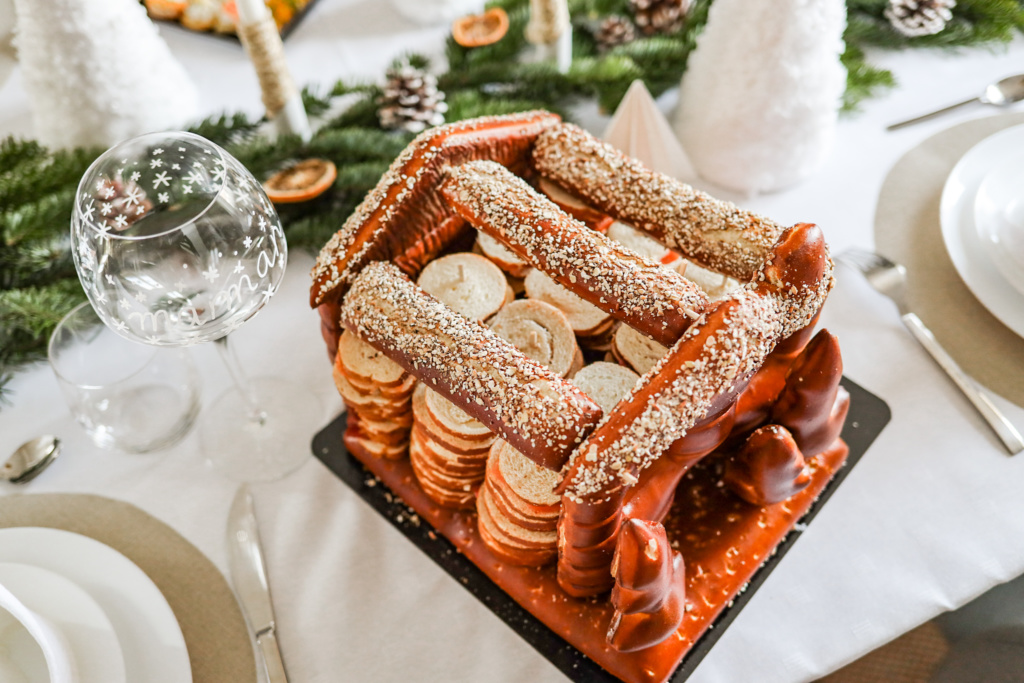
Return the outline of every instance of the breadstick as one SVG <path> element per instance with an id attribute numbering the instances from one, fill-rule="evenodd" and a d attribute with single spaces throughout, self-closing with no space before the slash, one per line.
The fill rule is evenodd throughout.
<path id="1" fill-rule="evenodd" d="M 539 465 L 557 470 L 598 421 L 602 412 L 595 402 L 569 383 L 526 356 L 479 323 L 468 320 L 423 292 L 391 263 L 373 263 L 362 270 L 344 300 L 341 311 L 342 324 L 366 342 L 379 349 L 421 381 L 491 429 Z"/>
<path id="2" fill-rule="evenodd" d="M 669 247 L 707 267 L 746 282 L 753 277 L 784 230 L 779 224 L 737 207 L 729 202 L 718 200 L 677 180 L 651 170 L 576 126 L 563 124 L 549 129 L 538 137 L 533 150 L 532 162 L 537 171 L 606 213 L 647 232 Z"/>
<path id="3" fill-rule="evenodd" d="M 561 211 L 557 206 L 503 166 L 492 161 L 471 161 L 452 170 L 440 190 L 456 211 L 472 225 L 497 239 L 521 258 L 551 276 L 556 282 L 618 319 L 667 345 L 674 343 L 708 304 L 707 296 L 692 282 L 593 230 Z"/>

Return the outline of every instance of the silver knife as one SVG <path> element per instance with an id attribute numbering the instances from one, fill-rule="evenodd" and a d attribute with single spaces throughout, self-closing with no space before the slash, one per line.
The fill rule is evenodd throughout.
<path id="1" fill-rule="evenodd" d="M 229 513 L 227 533 L 228 560 L 235 591 L 262 658 L 269 683 L 287 683 L 288 679 L 276 637 L 276 627 L 263 555 L 251 495 L 247 486 L 243 484 L 236 495 Z"/>

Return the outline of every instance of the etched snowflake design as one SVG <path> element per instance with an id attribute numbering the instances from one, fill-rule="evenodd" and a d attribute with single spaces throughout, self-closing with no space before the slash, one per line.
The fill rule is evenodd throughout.
<path id="1" fill-rule="evenodd" d="M 96 190 L 99 191 L 103 191 L 105 188 L 105 182 L 107 182 L 103 179 L 101 179 L 97 181 Z"/>
<path id="2" fill-rule="evenodd" d="M 239 260 L 233 270 L 233 274 L 239 274 L 244 273 L 246 269 L 241 260 Z"/>
<path id="3" fill-rule="evenodd" d="M 112 203 L 105 202 L 101 204 L 100 212 L 103 216 L 107 216 L 112 212 L 113 208 Z"/>
<path id="4" fill-rule="evenodd" d="M 162 171 L 154 177 L 153 185 L 153 189 L 157 189 L 162 185 L 166 185 L 169 187 L 170 176 L 166 172 Z"/>
<path id="5" fill-rule="evenodd" d="M 102 195 L 104 199 L 109 199 L 117 193 L 113 187 L 109 187 L 102 191 Z"/>
<path id="6" fill-rule="evenodd" d="M 96 301 L 101 304 L 105 304 L 107 300 L 107 295 L 102 291 L 97 291 L 95 295 Z"/>
<path id="7" fill-rule="evenodd" d="M 116 331 L 121 332 L 127 332 L 129 328 L 125 322 L 121 320 L 116 320 L 113 324 Z"/>
<path id="8" fill-rule="evenodd" d="M 171 165 L 171 169 L 174 170 L 180 170 L 180 165 L 176 163 L 175 163 Z"/>
<path id="9" fill-rule="evenodd" d="M 203 175 L 197 170 L 193 170 L 185 178 L 186 182 L 190 182 L 199 185 L 203 183 L 204 179 Z"/>
<path id="10" fill-rule="evenodd" d="M 123 214 L 117 216 L 114 220 L 115 225 L 119 229 L 123 229 L 127 227 L 128 223 L 127 219 Z"/>
<path id="11" fill-rule="evenodd" d="M 155 168 L 159 168 L 163 166 L 163 160 L 161 159 L 154 159 L 150 161 L 150 167 L 151 169 Z"/>
<path id="12" fill-rule="evenodd" d="M 84 220 L 88 221 L 92 221 L 92 216 L 95 210 L 95 206 L 91 204 L 82 211 L 82 216 Z"/>
<path id="13" fill-rule="evenodd" d="M 192 165 L 193 167 L 198 168 L 203 168 L 203 166 L 202 162 L 198 161 L 194 161 Z"/>
<path id="14" fill-rule="evenodd" d="M 140 291 L 134 295 L 135 300 L 140 303 L 145 303 L 146 301 L 146 296 L 144 292 Z"/>
<path id="15" fill-rule="evenodd" d="M 118 302 L 119 307 L 124 310 L 128 310 L 132 307 L 130 302 L 126 297 L 121 297 Z"/>
<path id="16" fill-rule="evenodd" d="M 273 285 L 269 284 L 267 286 L 261 293 L 263 296 L 264 303 L 268 302 L 272 296 L 277 292 Z"/>
<path id="17" fill-rule="evenodd" d="M 214 180 L 221 183 L 225 182 L 227 170 L 225 167 L 222 166 L 215 169 L 212 175 Z"/>
<path id="18" fill-rule="evenodd" d="M 141 203 L 144 198 L 144 194 L 141 188 L 137 187 L 129 187 L 125 194 L 125 199 L 127 206 L 141 205 Z"/>
<path id="19" fill-rule="evenodd" d="M 238 189 L 235 193 L 235 202 L 240 206 L 248 206 L 250 203 L 250 198 L 248 194 L 243 189 Z"/>
<path id="20" fill-rule="evenodd" d="M 259 228 L 261 232 L 265 232 L 268 225 L 268 223 L 265 219 L 263 215 L 259 215 L 258 220 Z"/>
<path id="21" fill-rule="evenodd" d="M 142 216 L 145 212 L 145 207 L 144 207 L 140 205 L 136 210 L 136 216 Z"/>
<path id="22" fill-rule="evenodd" d="M 161 340 L 159 336 L 154 334 L 146 336 L 146 342 L 150 344 L 155 345 L 159 344 Z"/>
<path id="23" fill-rule="evenodd" d="M 152 151 L 153 155 L 159 155 L 163 153 L 165 151 L 161 148 L 157 148 Z"/>
<path id="24" fill-rule="evenodd" d="M 202 272 L 202 276 L 210 282 L 214 282 L 219 276 L 219 272 L 215 266 L 211 266 L 210 268 Z"/>
<path id="25" fill-rule="evenodd" d="M 179 152 L 185 152 L 187 151 L 185 147 L 179 147 L 177 148 Z"/>
<path id="26" fill-rule="evenodd" d="M 243 241 L 243 244 L 246 249 L 250 248 L 253 242 L 251 237 L 250 236 L 246 236 Z"/>
<path id="27" fill-rule="evenodd" d="M 116 280 L 114 276 L 113 275 L 109 273 L 105 275 L 105 279 L 110 286 L 115 286 L 116 284 Z"/>
<path id="28" fill-rule="evenodd" d="M 182 186 L 182 192 L 187 195 L 192 193 L 192 187 L 193 186 L 186 184 Z"/>
<path id="29" fill-rule="evenodd" d="M 165 192 L 163 192 L 158 194 L 158 201 L 162 203 L 169 203 L 170 199 L 169 194 Z"/>

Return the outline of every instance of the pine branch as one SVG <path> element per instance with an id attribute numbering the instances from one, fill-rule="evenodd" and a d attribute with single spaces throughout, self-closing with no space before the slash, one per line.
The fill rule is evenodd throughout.
<path id="1" fill-rule="evenodd" d="M 843 96 L 842 109 L 845 112 L 855 111 L 862 100 L 877 95 L 879 90 L 895 87 L 895 79 L 890 71 L 871 66 L 865 59 L 863 51 L 853 45 L 848 43 L 845 51 L 841 57 L 841 61 L 847 70 L 847 86 Z"/>
<path id="2" fill-rule="evenodd" d="M 14 207 L 37 201 L 54 192 L 71 187 L 76 187 L 82 176 L 94 159 L 102 152 L 96 149 L 80 148 L 73 150 L 42 154 L 35 158 L 26 160 L 7 171 L 0 173 L 0 211 L 6 212 Z"/>
<path id="3" fill-rule="evenodd" d="M 239 113 L 233 114 L 223 114 L 210 117 L 190 127 L 189 132 L 199 135 L 225 148 L 232 143 L 253 135 L 263 120 L 250 120 L 245 114 Z"/>
<path id="4" fill-rule="evenodd" d="M 14 247 L 24 243 L 67 232 L 69 227 L 72 213 L 75 189 L 70 187 L 65 188 L 43 197 L 36 202 L 26 203 L 0 214 L 0 239 L 5 246 Z"/>
<path id="5" fill-rule="evenodd" d="M 16 365 L 44 358 L 46 341 L 59 321 L 75 306 L 86 299 L 77 278 L 61 280 L 49 285 L 16 290 L 0 291 L 0 375 L 9 374 Z"/>
<path id="6" fill-rule="evenodd" d="M 17 139 L 12 136 L 0 141 L 0 169 L 12 169 L 17 165 L 25 161 L 37 158 L 46 152 L 40 144 L 35 141 Z"/>

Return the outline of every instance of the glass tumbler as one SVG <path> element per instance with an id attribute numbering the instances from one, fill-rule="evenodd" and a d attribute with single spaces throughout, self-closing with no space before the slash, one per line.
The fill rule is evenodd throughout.
<path id="1" fill-rule="evenodd" d="M 55 329 L 49 343 L 48 358 L 72 414 L 98 446 L 133 453 L 143 453 L 170 446 L 178 441 L 189 431 L 199 411 L 199 374 L 190 356 L 182 348 L 162 348 L 134 343 L 123 338 L 106 326 L 89 303 L 85 302 L 68 313 Z"/>

